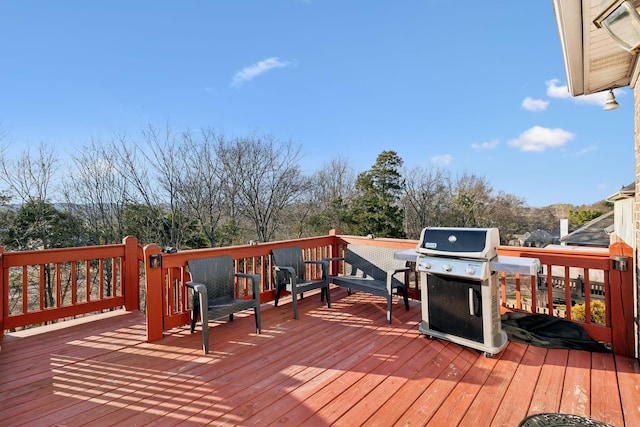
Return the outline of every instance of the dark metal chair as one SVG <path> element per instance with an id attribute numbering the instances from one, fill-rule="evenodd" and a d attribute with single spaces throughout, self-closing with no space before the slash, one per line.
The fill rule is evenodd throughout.
<path id="1" fill-rule="evenodd" d="M 330 307 L 330 299 L 328 273 L 328 262 L 324 260 L 320 261 L 304 261 L 302 248 L 296 246 L 276 249 L 272 249 L 272 256 L 274 273 L 275 299 L 274 306 L 278 305 L 280 293 L 283 290 L 289 291 L 292 296 L 294 318 L 298 319 L 298 294 L 302 298 L 305 291 L 316 289 L 321 289 L 321 302 L 326 297 L 327 303 L 327 307 Z M 321 279 L 309 279 L 305 277 L 305 264 L 314 264 L 322 266 L 322 275 Z"/>
<path id="2" fill-rule="evenodd" d="M 185 285 L 193 290 L 191 321 L 191 332 L 193 334 L 199 313 L 202 320 L 203 349 L 206 355 L 209 347 L 208 336 L 208 320 L 228 315 L 231 322 L 233 318 L 233 314 L 250 308 L 254 309 L 257 334 L 261 334 L 260 299 L 259 285 L 260 281 L 260 275 L 235 273 L 234 268 L 234 262 L 232 256 L 217 256 L 187 261 L 192 280 Z M 238 299 L 235 294 L 235 277 L 250 279 L 252 287 L 252 299 Z"/>

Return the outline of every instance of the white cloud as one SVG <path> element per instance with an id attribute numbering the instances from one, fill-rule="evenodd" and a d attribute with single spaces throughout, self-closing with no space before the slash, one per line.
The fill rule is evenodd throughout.
<path id="1" fill-rule="evenodd" d="M 572 99 L 575 103 L 583 105 L 591 105 L 604 106 L 608 95 L 608 91 L 604 91 L 592 94 L 573 97 L 569 92 L 567 86 L 558 86 L 559 80 L 553 79 L 546 82 L 547 86 L 547 95 L 553 98 L 564 99 Z M 624 95 L 624 90 L 613 91 L 616 95 Z"/>
<path id="2" fill-rule="evenodd" d="M 516 139 L 508 141 L 508 145 L 515 147 L 523 151 L 529 151 L 542 152 L 549 148 L 557 148 L 563 146 L 569 141 L 574 138 L 574 134 L 559 128 L 551 129 L 538 126 L 534 126 L 524 132 Z"/>
<path id="3" fill-rule="evenodd" d="M 595 93 L 590 95 L 580 96 L 573 98 L 577 104 L 587 104 L 592 105 L 603 106 L 606 102 L 608 94 L 608 90 L 603 92 Z"/>
<path id="4" fill-rule="evenodd" d="M 249 81 L 262 74 L 274 68 L 282 68 L 291 65 L 291 62 L 283 61 L 276 57 L 271 57 L 258 62 L 241 70 L 235 74 L 232 82 L 232 86 L 241 86 L 244 82 Z"/>
<path id="5" fill-rule="evenodd" d="M 549 101 L 542 100 L 538 99 L 534 99 L 530 97 L 526 97 L 522 103 L 522 108 L 528 111 L 545 111 L 549 104 Z"/>
<path id="6" fill-rule="evenodd" d="M 557 79 L 553 79 L 545 82 L 547 86 L 547 95 L 552 98 L 567 99 L 572 97 L 568 90 L 566 85 L 562 86 L 558 86 L 559 80 Z"/>
<path id="7" fill-rule="evenodd" d="M 478 151 L 485 150 L 495 149 L 499 144 L 499 141 L 500 140 L 496 139 L 494 140 L 482 143 L 472 143 L 471 146 L 473 149 Z"/>
<path id="8" fill-rule="evenodd" d="M 446 166 L 450 164 L 453 159 L 452 155 L 446 154 L 444 155 L 438 155 L 430 158 L 431 163 L 438 166 Z"/>

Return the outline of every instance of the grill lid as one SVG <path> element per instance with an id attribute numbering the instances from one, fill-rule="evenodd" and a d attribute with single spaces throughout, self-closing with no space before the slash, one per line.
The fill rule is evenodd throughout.
<path id="1" fill-rule="evenodd" d="M 477 258 L 489 260 L 497 256 L 497 249 L 499 245 L 499 232 L 497 228 L 461 228 L 439 227 L 428 227 L 422 230 L 420 240 L 416 248 L 417 252 L 424 255 L 447 256 L 454 257 Z"/>

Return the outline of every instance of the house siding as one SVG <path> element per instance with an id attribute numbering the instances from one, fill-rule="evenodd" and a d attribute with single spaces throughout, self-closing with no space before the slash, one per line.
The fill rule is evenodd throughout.
<path id="1" fill-rule="evenodd" d="M 635 232 L 634 225 L 633 211 L 635 200 L 636 199 L 631 198 L 615 201 L 614 216 L 614 229 L 617 236 L 628 245 L 632 247 L 637 247 L 634 234 Z"/>
<path id="2" fill-rule="evenodd" d="M 634 316 L 636 323 L 640 312 L 640 299 L 638 298 L 639 290 L 639 285 L 640 269 L 638 255 L 638 248 L 640 248 L 640 191 L 635 191 L 635 198 L 634 226 L 635 234 L 634 257 L 635 272 L 634 279 L 634 299 L 636 303 L 636 312 Z M 634 85 L 634 142 L 635 164 L 635 188 L 640 190 L 640 85 Z M 636 327 L 636 354 L 640 355 L 640 330 Z"/>

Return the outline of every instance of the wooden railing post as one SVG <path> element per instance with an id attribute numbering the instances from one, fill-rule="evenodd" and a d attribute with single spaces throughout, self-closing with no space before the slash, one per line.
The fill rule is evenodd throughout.
<path id="1" fill-rule="evenodd" d="M 335 229 L 331 229 L 329 232 L 329 235 L 334 237 L 333 241 L 331 245 L 331 257 L 335 258 L 339 257 L 339 248 L 340 248 L 338 240 L 339 230 Z M 339 275 L 339 263 L 336 259 L 330 263 L 329 267 L 330 275 Z"/>
<path id="2" fill-rule="evenodd" d="M 610 260 L 610 268 L 609 272 L 610 280 L 611 303 L 610 312 L 612 335 L 612 344 L 614 353 L 631 357 L 635 356 L 633 281 L 634 266 L 633 263 L 633 249 L 629 246 L 622 242 L 618 242 L 611 245 L 609 254 Z M 621 265 L 620 256 L 624 260 Z"/>
<path id="3" fill-rule="evenodd" d="M 157 341 L 163 339 L 163 324 L 164 320 L 163 315 L 163 288 L 161 260 L 161 250 L 158 245 L 152 244 L 144 247 L 145 279 L 146 301 L 146 318 L 147 340 L 149 342 Z M 153 258 L 155 262 L 160 262 L 160 266 L 156 265 L 152 267 L 151 261 Z"/>
<path id="4" fill-rule="evenodd" d="M 132 236 L 128 236 L 123 239 L 123 244 L 125 245 L 124 266 L 124 289 L 125 309 L 128 311 L 139 310 L 140 306 L 140 264 L 138 258 L 138 239 Z"/>
<path id="5" fill-rule="evenodd" d="M 0 245 L 0 297 L 2 300 L 0 303 L 0 341 L 4 336 L 4 319 L 7 312 L 8 314 L 8 284 L 5 277 L 5 273 L 3 264 L 4 256 L 4 247 Z"/>

